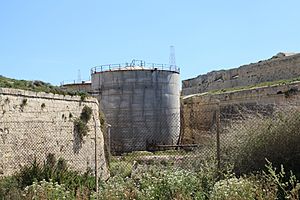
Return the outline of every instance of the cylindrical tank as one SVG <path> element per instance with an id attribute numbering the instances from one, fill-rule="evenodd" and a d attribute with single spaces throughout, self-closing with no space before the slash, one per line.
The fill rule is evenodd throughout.
<path id="1" fill-rule="evenodd" d="M 150 68 L 142 61 L 140 65 L 134 64 L 124 67 L 120 65 L 116 68 L 110 66 L 104 70 L 102 65 L 99 70 L 93 67 L 91 76 L 92 84 L 92 89 L 100 102 L 107 121 L 111 126 L 110 144 L 112 152 L 116 154 L 147 149 L 156 145 L 171 145 L 177 143 L 180 131 L 180 85 L 179 68 L 170 66 L 163 65 L 149 64 Z"/>

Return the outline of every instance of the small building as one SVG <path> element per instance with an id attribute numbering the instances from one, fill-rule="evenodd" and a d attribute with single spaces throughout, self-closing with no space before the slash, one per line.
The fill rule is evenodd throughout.
<path id="1" fill-rule="evenodd" d="M 64 84 L 61 86 L 62 88 L 67 90 L 70 91 L 79 91 L 84 92 L 91 93 L 92 89 L 91 91 L 91 81 L 83 81 L 80 83 L 74 83 Z"/>

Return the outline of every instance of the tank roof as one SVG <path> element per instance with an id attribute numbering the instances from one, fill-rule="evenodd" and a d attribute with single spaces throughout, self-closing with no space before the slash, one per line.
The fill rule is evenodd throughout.
<path id="1" fill-rule="evenodd" d="M 111 69 L 113 70 L 111 71 L 116 70 L 142 70 L 147 68 L 140 66 L 126 66 L 124 67 Z"/>
<path id="2" fill-rule="evenodd" d="M 128 71 L 133 70 L 131 71 L 138 70 L 158 70 L 173 71 L 178 73 L 180 72 L 180 68 L 178 66 L 165 64 L 147 63 L 145 61 L 139 60 L 134 60 L 130 63 L 114 64 L 109 64 L 97 66 L 92 68 L 91 70 L 91 74 L 102 72 L 113 71 Z"/>

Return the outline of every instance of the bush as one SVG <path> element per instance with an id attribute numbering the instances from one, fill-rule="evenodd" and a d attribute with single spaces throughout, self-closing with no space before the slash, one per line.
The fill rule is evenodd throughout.
<path id="1" fill-rule="evenodd" d="M 75 130 L 77 134 L 76 134 L 79 138 L 80 143 L 82 141 L 84 136 L 86 136 L 89 131 L 89 129 L 87 125 L 87 123 L 86 123 L 80 119 L 78 118 L 77 117 L 74 121 L 74 130 Z"/>
<path id="2" fill-rule="evenodd" d="M 229 162 L 234 163 L 234 172 L 238 174 L 248 173 L 263 170 L 266 164 L 266 159 L 270 160 L 275 167 L 279 168 L 282 163 L 288 170 L 292 170 L 300 178 L 300 130 L 300 112 L 287 112 L 287 111 L 275 114 L 275 116 L 266 118 L 267 117 L 260 118 L 248 119 L 248 121 L 238 126 L 222 139 L 224 141 L 222 148 L 222 153 L 229 155 Z M 224 154 L 222 158 L 226 158 Z"/>
<path id="3" fill-rule="evenodd" d="M 111 176 L 118 176 L 123 178 L 130 177 L 132 170 L 132 166 L 133 166 L 132 162 L 128 161 L 118 161 L 112 160 L 109 167 L 110 168 L 110 172 Z"/>
<path id="4" fill-rule="evenodd" d="M 43 169 L 38 163 L 36 160 L 35 158 L 31 165 L 27 166 L 25 166 L 22 168 L 21 168 L 20 172 L 15 175 L 16 178 L 18 182 L 18 186 L 23 189 L 27 186 L 32 184 L 34 181 L 41 180 L 44 178 L 44 173 Z"/>
<path id="5" fill-rule="evenodd" d="M 87 122 L 91 119 L 92 113 L 92 109 L 90 107 L 86 106 L 84 106 L 81 113 L 80 118 L 84 123 L 89 123 Z"/>
<path id="6" fill-rule="evenodd" d="M 0 198 L 1 200 L 8 199 L 12 199 L 17 200 L 21 199 L 22 190 L 23 189 L 19 188 L 18 182 L 16 178 L 17 177 L 5 177 L 0 179 Z"/>
<path id="7" fill-rule="evenodd" d="M 289 199 L 298 200 L 300 196 L 300 184 L 297 179 L 295 175 L 291 172 L 290 173 L 286 173 L 284 168 L 282 164 L 278 171 L 277 168 L 273 167 L 272 162 L 271 164 L 268 160 L 267 163 L 266 167 L 267 169 L 263 176 L 268 184 L 267 185 L 271 186 L 276 187 L 276 195 L 278 199 Z"/>
<path id="8" fill-rule="evenodd" d="M 91 119 L 92 115 L 92 109 L 90 107 L 86 106 L 84 106 L 81 113 L 80 118 L 76 118 L 74 121 L 74 130 L 76 133 L 77 137 L 79 137 L 79 141 L 81 142 L 83 141 L 83 137 L 86 136 L 89 131 L 88 125 L 87 125 L 89 120 Z"/>
<path id="9" fill-rule="evenodd" d="M 95 191 L 96 187 L 95 177 L 91 174 L 91 170 L 87 170 L 84 174 L 80 174 L 77 172 L 69 169 L 65 160 L 60 158 L 57 161 L 53 154 L 49 154 L 44 164 L 39 164 L 35 159 L 31 165 L 23 167 L 20 171 L 15 174 L 11 176 L 0 179 L 0 199 L 12 199 L 16 200 L 21 199 L 63 199 L 64 196 L 67 199 L 88 199 L 91 194 Z"/>
<path id="10" fill-rule="evenodd" d="M 284 199 L 298 200 L 300 196 L 300 185 L 296 177 L 291 173 L 290 174 L 286 173 L 282 165 L 279 170 L 272 165 L 268 160 L 266 165 L 265 170 L 256 174 L 244 175 L 240 177 L 236 177 L 234 174 L 230 174 L 222 180 L 218 181 L 214 186 L 209 199 L 214 200 L 251 200 L 256 199 L 258 200 L 273 199 L 286 200 Z"/>
<path id="11" fill-rule="evenodd" d="M 59 185 L 58 183 L 48 182 L 44 180 L 43 180 L 39 182 L 33 182 L 32 185 L 26 187 L 22 196 L 25 198 L 23 199 L 45 199 L 50 200 L 65 199 L 70 200 L 75 198 L 71 196 L 69 191 L 66 190 L 63 185 Z"/>
<path id="12" fill-rule="evenodd" d="M 211 195 L 210 199 L 215 200 L 250 200 L 255 199 L 255 195 L 256 191 L 255 185 L 250 181 L 246 179 L 242 178 L 238 178 L 234 177 L 234 178 L 227 179 L 219 181 L 215 184 Z"/>
<path id="13" fill-rule="evenodd" d="M 141 165 L 132 172 L 130 177 L 126 177 L 116 176 L 112 177 L 107 183 L 101 185 L 99 193 L 99 199 L 161 199 L 165 200 L 172 199 L 204 199 L 205 195 L 201 187 L 201 183 L 197 173 L 187 172 L 189 171 L 184 170 L 167 168 L 163 168 L 154 166 L 143 166 Z"/>
<path id="14" fill-rule="evenodd" d="M 80 96 L 81 101 L 84 101 L 87 97 L 91 96 L 88 93 L 80 91 L 74 91 L 66 89 L 62 87 L 54 86 L 49 83 L 47 83 L 40 81 L 33 81 L 19 80 L 8 78 L 5 77 L 0 75 L 0 87 L 7 88 L 13 88 L 17 89 L 28 90 L 36 92 L 43 92 L 56 94 L 65 95 L 69 95 L 73 96 L 75 95 Z"/>
<path id="15" fill-rule="evenodd" d="M 99 188 L 99 193 L 95 193 L 95 178 L 91 176 L 89 169 L 85 174 L 81 175 L 76 172 L 69 170 L 64 160 L 60 159 L 56 160 L 53 154 L 49 154 L 44 165 L 40 165 L 35 162 L 30 166 L 25 168 L 17 175 L 5 178 L 0 180 L 0 199 L 103 199 L 111 200 L 126 199 L 137 199 L 142 200 L 155 199 L 170 200 L 168 199 L 189 200 L 195 199 L 204 200 L 250 200 L 255 199 L 259 200 L 272 199 L 277 199 L 281 200 L 288 199 L 295 200 L 299 199 L 300 184 L 294 175 L 288 175 L 282 167 L 278 170 L 269 163 L 263 172 L 256 174 L 245 175 L 238 177 L 234 174 L 229 172 L 218 175 L 213 161 L 201 164 L 199 170 L 195 171 L 186 170 L 179 167 L 153 164 L 139 164 L 136 162 L 130 162 L 126 160 L 113 160 L 116 168 L 114 173 L 108 181 L 104 182 L 100 181 Z M 128 166 L 124 171 L 117 167 Z M 25 189 L 20 187 L 25 185 Z M 218 181 L 217 178 L 223 178 Z"/>
<path id="16" fill-rule="evenodd" d="M 142 174 L 141 178 L 136 177 L 137 180 L 142 180 L 139 183 L 142 196 L 146 199 L 205 199 L 205 194 L 202 187 L 201 180 L 196 173 L 191 172 L 184 170 L 176 169 L 172 169 L 158 170 L 154 168 L 154 170 L 151 170 L 147 173 Z"/>

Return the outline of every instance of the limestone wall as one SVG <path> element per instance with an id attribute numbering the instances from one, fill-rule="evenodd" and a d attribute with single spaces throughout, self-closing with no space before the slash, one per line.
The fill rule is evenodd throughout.
<path id="1" fill-rule="evenodd" d="M 62 85 L 62 88 L 67 90 L 70 91 L 76 91 L 76 92 L 78 91 L 90 93 L 92 92 L 91 85 L 91 83 L 87 83 L 83 82 L 84 83 L 80 83 L 68 84 Z"/>
<path id="2" fill-rule="evenodd" d="M 98 101 L 93 98 L 88 98 L 83 101 L 78 97 L 65 96 L 12 89 L 0 88 L 0 176 L 4 176 L 12 174 L 23 166 L 31 162 L 36 158 L 38 162 L 43 162 L 49 153 L 55 154 L 56 158 L 64 157 L 71 169 L 83 172 L 88 168 L 94 169 L 97 163 L 98 173 L 102 178 L 108 178 L 108 173 L 104 153 L 103 136 L 100 127 Z M 80 116 L 82 109 L 85 105 L 92 108 L 92 116 L 87 125 L 89 130 L 86 136 L 84 136 L 82 141 L 79 139 L 78 134 L 74 128 L 74 120 Z"/>
<path id="3" fill-rule="evenodd" d="M 208 135 L 213 132 L 216 124 L 215 121 L 215 116 L 217 109 L 220 109 L 221 117 L 221 121 L 230 120 L 234 118 L 238 119 L 243 116 L 253 112 L 265 115 L 271 114 L 279 107 L 289 106 L 300 107 L 300 83 L 298 82 L 293 84 L 268 87 L 264 87 L 248 90 L 215 94 L 197 94 L 184 97 L 182 101 L 182 130 L 181 142 L 187 144 L 203 142 L 204 137 L 202 136 Z"/>
<path id="4" fill-rule="evenodd" d="M 287 55 L 283 54 L 279 54 L 271 59 L 252 64 L 245 65 L 240 67 L 227 70 L 213 71 L 203 75 L 198 76 L 198 77 L 182 81 L 182 95 L 187 95 L 206 92 L 212 90 L 217 90 L 227 88 L 231 88 L 241 86 L 252 85 L 263 82 L 267 82 L 298 77 L 300 76 L 300 54 Z"/>

